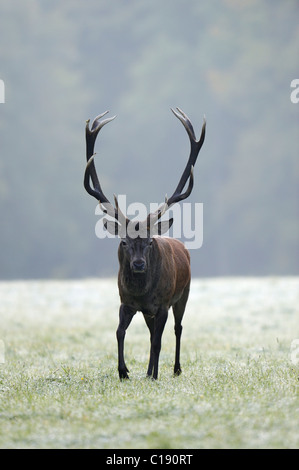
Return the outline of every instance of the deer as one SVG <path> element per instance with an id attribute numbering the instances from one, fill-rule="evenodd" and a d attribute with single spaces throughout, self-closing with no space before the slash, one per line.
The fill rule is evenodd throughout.
<path id="1" fill-rule="evenodd" d="M 118 250 L 119 269 L 118 276 L 118 287 L 120 299 L 119 322 L 116 333 L 118 348 L 118 371 L 120 380 L 129 378 L 129 373 L 124 356 L 124 343 L 126 331 L 137 311 L 142 313 L 150 334 L 150 354 L 147 372 L 147 376 L 154 380 L 158 378 L 159 359 L 161 348 L 162 336 L 168 316 L 168 310 L 172 307 L 174 317 L 175 351 L 174 376 L 181 375 L 180 355 L 182 326 L 182 321 L 189 294 L 191 278 L 190 256 L 189 252 L 181 241 L 174 238 L 163 236 L 173 224 L 173 218 L 166 220 L 160 220 L 171 206 L 187 198 L 193 189 L 194 181 L 193 169 L 200 151 L 205 139 L 206 121 L 204 116 L 200 139 L 197 140 L 189 117 L 179 108 L 171 109 L 172 113 L 180 120 L 187 132 L 190 142 L 190 156 L 177 186 L 170 199 L 166 196 L 164 201 L 155 212 L 149 213 L 146 219 L 141 221 L 131 220 L 122 212 L 119 206 L 118 199 L 114 194 L 114 205 L 110 203 L 103 191 L 98 178 L 94 160 L 95 156 L 94 147 L 98 133 L 106 124 L 114 120 L 116 116 L 102 119 L 109 111 L 104 112 L 95 118 L 90 126 L 90 120 L 86 120 L 86 154 L 87 162 L 84 175 L 84 186 L 87 192 L 98 201 L 103 212 L 108 215 L 110 219 L 103 218 L 104 228 L 110 233 L 121 238 Z M 189 179 L 187 190 L 183 191 Z"/>

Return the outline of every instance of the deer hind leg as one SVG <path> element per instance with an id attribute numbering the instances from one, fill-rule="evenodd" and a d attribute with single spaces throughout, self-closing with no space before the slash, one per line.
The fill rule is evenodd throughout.
<path id="1" fill-rule="evenodd" d="M 190 282 L 185 288 L 182 295 L 178 301 L 173 305 L 173 311 L 175 323 L 174 329 L 176 338 L 175 359 L 174 371 L 174 375 L 181 375 L 180 356 L 180 346 L 181 342 L 182 326 L 181 324 L 189 294 Z"/>
<path id="2" fill-rule="evenodd" d="M 154 317 L 144 314 L 143 314 L 146 323 L 150 332 L 150 346 L 151 344 L 150 351 L 150 356 L 147 373 L 147 376 L 150 377 L 152 376 L 153 366 L 153 365 L 152 344 L 154 332 Z"/>

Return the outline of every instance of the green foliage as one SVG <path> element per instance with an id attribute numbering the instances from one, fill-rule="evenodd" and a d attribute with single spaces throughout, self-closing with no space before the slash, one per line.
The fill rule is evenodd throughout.
<path id="1" fill-rule="evenodd" d="M 2 23 L 0 35 L 0 77 L 5 83 L 5 104 L 0 104 L 0 208 L 2 216 L 0 278 L 65 277 L 116 273 L 115 244 L 110 240 L 97 240 L 94 234 L 94 202 L 85 194 L 82 184 L 84 168 L 84 127 L 86 119 L 108 109 L 119 116 L 99 137 L 97 165 L 106 194 L 127 194 L 129 202 L 160 202 L 175 186 L 188 154 L 188 143 L 185 133 L 168 110 L 179 105 L 191 118 L 198 135 L 204 113 L 207 118 L 207 138 L 195 171 L 195 187 L 190 201 L 204 202 L 204 246 L 192 255 L 194 273 L 203 275 L 232 274 L 298 274 L 298 262 L 294 254 L 298 247 L 298 106 L 290 101 L 290 83 L 298 74 L 298 5 L 296 1 L 259 1 L 243 2 L 224 0 L 206 2 L 174 0 L 143 2 L 76 0 L 42 2 L 38 1 L 2 0 L 0 7 Z"/>

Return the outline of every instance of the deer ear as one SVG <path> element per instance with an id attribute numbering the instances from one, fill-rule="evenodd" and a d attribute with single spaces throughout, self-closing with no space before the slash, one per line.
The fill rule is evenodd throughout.
<path id="1" fill-rule="evenodd" d="M 108 221 L 105 217 L 103 220 L 104 228 L 111 234 L 115 236 L 118 236 L 119 232 L 120 225 L 115 221 Z"/>
<path id="2" fill-rule="evenodd" d="M 169 218 L 171 219 L 165 221 L 161 221 L 154 225 L 154 234 L 157 235 L 161 235 L 168 231 L 172 225 L 173 223 L 173 218 Z"/>

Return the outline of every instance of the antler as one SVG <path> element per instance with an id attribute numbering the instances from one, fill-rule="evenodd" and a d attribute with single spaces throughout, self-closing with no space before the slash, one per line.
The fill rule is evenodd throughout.
<path id="1" fill-rule="evenodd" d="M 192 124 L 187 115 L 180 108 L 170 109 L 173 113 L 182 123 L 188 134 L 190 142 L 190 153 L 188 161 L 176 189 L 170 198 L 166 197 L 163 205 L 155 212 L 148 215 L 147 220 L 147 224 L 151 226 L 160 219 L 165 212 L 174 204 L 187 198 L 190 194 L 193 188 L 194 179 L 193 178 L 193 168 L 196 162 L 197 157 L 205 139 L 206 122 L 204 118 L 200 139 L 197 141 Z M 95 118 L 90 129 L 89 126 L 90 119 L 86 123 L 86 151 L 87 163 L 84 176 L 84 186 L 87 192 L 98 200 L 101 206 L 106 213 L 116 219 L 122 225 L 129 222 L 125 215 L 120 210 L 116 196 L 114 196 L 115 203 L 115 207 L 111 204 L 103 192 L 97 174 L 94 162 L 94 148 L 96 139 L 99 132 L 103 126 L 115 119 L 116 116 L 99 121 L 101 118 L 108 113 L 108 110 Z M 189 178 L 189 183 L 186 190 L 183 194 L 182 192 Z M 91 179 L 93 187 L 89 184 Z"/>
<path id="2" fill-rule="evenodd" d="M 159 220 L 166 211 L 174 204 L 187 198 L 190 194 L 193 188 L 194 181 L 193 174 L 193 169 L 197 159 L 200 150 L 204 142 L 205 138 L 206 122 L 205 117 L 203 124 L 200 138 L 197 142 L 193 127 L 189 118 L 178 106 L 175 110 L 171 108 L 171 110 L 176 117 L 181 121 L 188 134 L 190 142 L 190 153 L 188 161 L 176 189 L 170 198 L 166 197 L 163 205 L 154 213 L 149 214 L 147 220 L 153 224 L 153 221 Z M 183 194 L 182 191 L 186 184 L 189 178 L 189 183 L 186 191 Z"/>
<path id="3" fill-rule="evenodd" d="M 117 220 L 121 219 L 122 220 L 126 219 L 125 215 L 121 211 L 118 204 L 117 198 L 114 195 L 115 203 L 115 207 L 112 205 L 103 192 L 97 174 L 94 162 L 95 155 L 94 150 L 95 142 L 98 134 L 104 125 L 114 120 L 116 116 L 99 121 L 99 120 L 110 111 L 106 111 L 96 117 L 93 121 L 90 130 L 89 125 L 90 120 L 86 120 L 86 153 L 87 163 L 84 176 L 84 186 L 87 192 L 98 200 L 103 211 Z M 90 184 L 90 177 L 92 181 L 93 187 Z"/>
<path id="4" fill-rule="evenodd" d="M 178 185 L 173 194 L 167 201 L 168 207 L 175 203 L 185 199 L 189 196 L 192 190 L 193 186 L 193 168 L 195 164 L 200 150 L 204 142 L 205 138 L 206 121 L 204 117 L 200 140 L 197 142 L 193 127 L 189 118 L 181 109 L 177 108 L 177 112 L 171 108 L 171 110 L 176 117 L 181 121 L 187 132 L 189 137 L 190 143 L 190 153 L 189 158 L 181 178 Z M 182 191 L 188 179 L 190 177 L 189 185 L 185 193 L 182 194 Z"/>
<path id="5" fill-rule="evenodd" d="M 96 117 L 93 121 L 90 130 L 89 125 L 90 120 L 86 120 L 86 152 L 87 164 L 84 177 L 84 185 L 86 190 L 89 194 L 93 196 L 102 203 L 109 203 L 109 201 L 104 194 L 98 179 L 95 167 L 94 160 L 94 147 L 97 136 L 102 127 L 109 122 L 115 119 L 116 116 L 99 121 L 99 119 L 105 115 L 110 111 L 106 111 Z M 92 181 L 94 189 L 90 185 L 90 176 Z"/>

